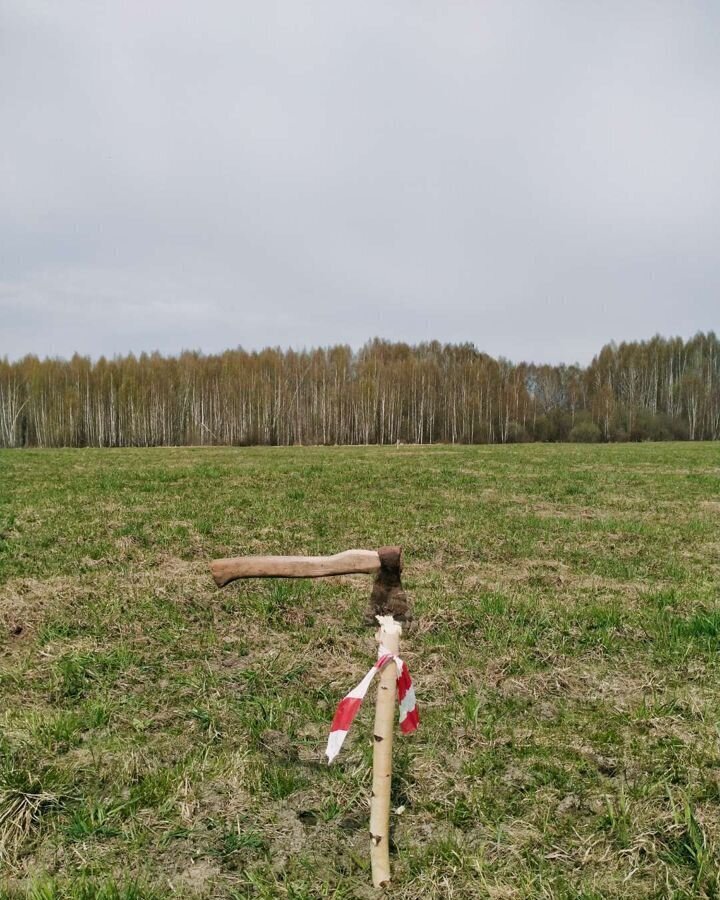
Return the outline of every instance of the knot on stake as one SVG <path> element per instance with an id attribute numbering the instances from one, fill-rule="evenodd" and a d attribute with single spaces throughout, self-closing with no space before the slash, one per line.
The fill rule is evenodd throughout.
<path id="1" fill-rule="evenodd" d="M 376 626 L 377 616 L 393 616 L 398 622 L 411 623 L 413 617 L 401 582 L 402 562 L 401 547 L 382 547 L 377 551 L 380 559 L 380 568 L 375 578 L 368 608 L 364 615 L 364 624 L 371 626 Z"/>
<path id="2" fill-rule="evenodd" d="M 359 684 L 350 691 L 341 701 L 337 708 L 332 722 L 326 750 L 329 764 L 337 756 L 365 697 L 372 681 L 378 672 L 382 671 L 389 663 L 395 662 L 397 696 L 399 704 L 399 723 L 402 733 L 409 734 L 417 729 L 419 722 L 415 693 L 411 678 L 406 665 L 402 659 L 385 646 L 380 645 L 378 652 L 378 660 L 366 674 Z M 386 737 L 375 730 L 373 737 L 375 743 L 381 743 Z M 387 689 L 387 685 L 380 685 L 380 689 Z"/>

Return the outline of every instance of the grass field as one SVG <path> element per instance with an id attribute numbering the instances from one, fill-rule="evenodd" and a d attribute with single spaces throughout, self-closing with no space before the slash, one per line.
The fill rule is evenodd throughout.
<path id="1" fill-rule="evenodd" d="M 372 581 L 366 576 L 318 581 L 247 581 L 217 591 L 207 573 L 210 558 L 241 553 L 320 553 L 399 542 L 405 549 L 405 581 L 418 622 L 403 644 L 420 703 L 421 731 L 396 740 L 394 796 L 395 898 L 496 898 L 715 897 L 720 896 L 720 446 L 658 445 L 570 446 L 5 451 L 0 457 L 0 898 L 123 900 L 172 897 L 361 898 L 369 896 L 368 830 L 371 701 L 362 711 L 336 764 L 323 764 L 324 744 L 335 704 L 366 670 L 376 651 L 371 631 L 360 625 Z"/>

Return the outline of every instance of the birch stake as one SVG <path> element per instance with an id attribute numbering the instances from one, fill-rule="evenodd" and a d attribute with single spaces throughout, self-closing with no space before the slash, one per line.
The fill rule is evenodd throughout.
<path id="1" fill-rule="evenodd" d="M 373 760 L 373 776 L 370 819 L 371 861 L 373 887 L 382 887 L 390 883 L 389 844 L 389 826 L 392 768 L 392 747 L 393 741 L 397 671 L 393 664 L 385 666 L 380 673 L 377 693 L 374 729 Z M 380 626 L 376 634 L 377 642 L 395 656 L 399 656 L 399 644 L 402 627 L 392 616 L 376 616 Z"/>

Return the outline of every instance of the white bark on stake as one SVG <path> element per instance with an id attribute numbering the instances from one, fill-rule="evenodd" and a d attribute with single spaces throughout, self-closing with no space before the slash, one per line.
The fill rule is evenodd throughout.
<path id="1" fill-rule="evenodd" d="M 370 819 L 371 859 L 372 878 L 374 887 L 382 887 L 390 882 L 389 845 L 389 823 L 392 773 L 392 750 L 394 727 L 397 669 L 392 661 L 380 671 L 376 703 L 373 752 L 373 778 Z M 378 643 L 394 655 L 399 655 L 399 644 L 403 626 L 391 616 L 376 616 L 381 626 L 375 635 Z"/>

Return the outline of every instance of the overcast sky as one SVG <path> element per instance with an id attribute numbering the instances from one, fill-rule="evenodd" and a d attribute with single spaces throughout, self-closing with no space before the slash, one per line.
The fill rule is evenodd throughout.
<path id="1" fill-rule="evenodd" d="M 374 335 L 400 340 L 472 341 L 482 350 L 516 360 L 588 362 L 606 341 L 720 329 L 720 4 L 713 2 L 449 0 L 161 1 L 0 0 L 0 356 L 104 354 L 191 348 L 212 352 L 229 347 L 359 345 Z"/>

